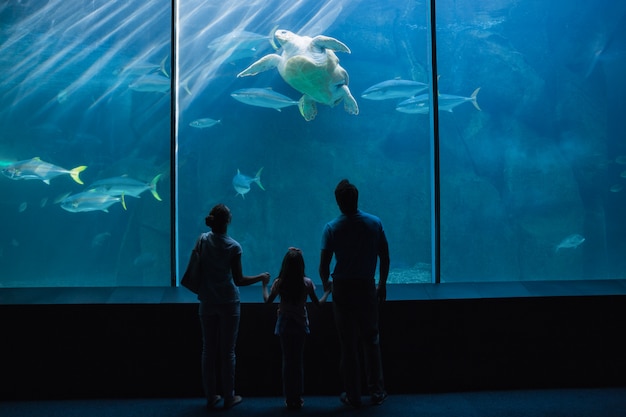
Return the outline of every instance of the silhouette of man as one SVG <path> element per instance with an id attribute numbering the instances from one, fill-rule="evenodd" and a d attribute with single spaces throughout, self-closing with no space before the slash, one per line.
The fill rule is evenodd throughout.
<path id="1" fill-rule="evenodd" d="M 341 394 L 340 399 L 344 404 L 356 407 L 361 406 L 361 376 L 359 350 L 360 344 L 363 351 L 367 382 L 372 404 L 382 404 L 387 396 L 384 387 L 379 339 L 378 318 L 378 303 L 386 300 L 386 284 L 390 264 L 388 244 L 381 220 L 377 217 L 358 209 L 358 189 L 346 179 L 339 182 L 335 190 L 335 198 L 341 212 L 339 216 L 325 225 L 323 232 L 319 272 L 325 291 L 332 289 L 333 304 L 335 321 L 339 335 L 341 350 L 340 372 L 343 378 L 345 391 Z M 334 254 L 336 263 L 330 280 L 330 264 Z M 380 259 L 378 287 L 375 282 L 376 266 Z"/>

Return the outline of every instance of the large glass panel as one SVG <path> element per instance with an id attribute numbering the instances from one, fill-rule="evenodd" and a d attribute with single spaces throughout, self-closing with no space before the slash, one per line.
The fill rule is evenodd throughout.
<path id="1" fill-rule="evenodd" d="M 440 114 L 442 179 L 441 183 L 442 255 L 442 281 L 592 279 L 626 277 L 626 225 L 623 214 L 626 201 L 626 143 L 623 132 L 626 61 L 626 3 L 606 0 L 592 2 L 498 1 L 442 0 L 437 3 L 437 25 L 440 108 Z"/>
<path id="2" fill-rule="evenodd" d="M 422 92 L 427 82 L 427 3 L 416 1 L 305 0 L 297 2 L 282 0 L 211 2 L 196 0 L 180 0 L 179 214 L 180 254 L 183 267 L 197 236 L 206 229 L 204 217 L 215 203 L 226 203 L 234 215 L 228 233 L 242 244 L 244 273 L 256 273 L 268 270 L 276 276 L 283 255 L 290 245 L 304 250 L 308 276 L 320 282 L 317 273 L 323 224 L 339 214 L 333 191 L 340 179 L 347 178 L 360 189 L 360 208 L 381 217 L 389 239 L 392 263 L 389 282 L 430 282 L 430 202 L 429 133 L 428 118 L 395 110 L 400 102 Z M 276 67 L 285 59 L 276 57 L 256 75 L 237 77 L 244 70 L 260 58 L 271 54 L 285 55 L 290 43 L 305 42 L 319 52 L 304 53 L 308 58 L 325 49 L 334 49 L 350 80 L 334 66 L 299 76 L 285 76 L 292 84 L 303 81 L 311 84 L 294 89 L 279 74 Z M 303 91 L 312 94 L 331 90 L 332 100 L 318 97 L 317 116 L 308 122 L 298 109 Z M 358 103 L 359 115 L 353 115 L 355 108 L 341 92 L 345 83 Z M 308 38 L 319 35 L 335 38 L 349 48 L 348 54 L 340 44 L 328 40 L 315 44 Z M 366 89 L 386 80 L 391 86 L 364 95 Z M 286 41 L 286 34 L 274 35 L 278 29 L 296 33 L 298 40 Z M 301 112 L 308 115 L 313 105 L 304 99 Z M 334 108 L 328 103 L 343 98 Z"/>
<path id="3" fill-rule="evenodd" d="M 169 0 L 129 1 L 87 0 L 51 1 L 8 1 L 0 4 L 0 123 L 2 134 L 0 141 L 0 193 L 2 197 L 0 204 L 0 287 L 170 285 L 170 212 L 169 208 L 170 90 L 169 70 L 171 6 Z"/>

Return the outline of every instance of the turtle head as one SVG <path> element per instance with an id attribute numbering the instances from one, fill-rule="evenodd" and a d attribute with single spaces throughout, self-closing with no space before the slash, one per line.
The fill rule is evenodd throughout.
<path id="1" fill-rule="evenodd" d="M 284 30 L 280 29 L 282 30 L 276 30 L 274 34 L 275 39 L 276 39 L 281 46 L 282 46 L 286 43 L 291 42 L 291 41 L 295 35 L 292 31 Z"/>

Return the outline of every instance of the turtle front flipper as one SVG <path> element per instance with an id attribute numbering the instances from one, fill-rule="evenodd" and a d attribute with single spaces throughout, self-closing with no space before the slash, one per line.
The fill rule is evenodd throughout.
<path id="1" fill-rule="evenodd" d="M 356 101 L 352 95 L 347 85 L 343 85 L 341 88 L 344 93 L 344 108 L 347 113 L 354 115 L 359 115 L 359 110 L 358 105 Z"/>
<path id="2" fill-rule="evenodd" d="M 351 53 L 350 49 L 345 44 L 338 40 L 334 38 L 322 35 L 318 35 L 313 38 L 311 42 L 313 46 L 322 49 L 327 49 L 339 52 Z"/>
<path id="3" fill-rule="evenodd" d="M 300 99 L 298 103 L 298 107 L 302 116 L 304 117 L 306 121 L 311 121 L 316 117 L 317 113 L 317 109 L 315 101 L 308 96 L 304 94 Z"/>
<path id="4" fill-rule="evenodd" d="M 252 76 L 265 71 L 275 68 L 280 63 L 282 59 L 280 55 L 274 54 L 270 54 L 261 58 L 252 64 L 237 75 L 237 77 Z"/>

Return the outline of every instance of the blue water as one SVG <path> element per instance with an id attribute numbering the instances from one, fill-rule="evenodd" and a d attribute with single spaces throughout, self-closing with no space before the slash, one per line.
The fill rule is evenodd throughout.
<path id="1" fill-rule="evenodd" d="M 337 181 L 347 177 L 360 188 L 360 207 L 381 217 L 389 239 L 392 263 L 390 282 L 426 282 L 430 280 L 431 241 L 430 218 L 430 132 L 428 115 L 396 112 L 398 99 L 375 101 L 362 98 L 360 93 L 376 83 L 397 78 L 430 83 L 427 3 L 415 1 L 274 1 L 256 2 L 180 1 L 177 28 L 178 137 L 177 208 L 178 244 L 182 268 L 197 236 L 206 229 L 203 218 L 215 203 L 226 203 L 234 213 L 229 233 L 243 245 L 244 274 L 277 273 L 284 253 L 290 245 L 303 248 L 309 276 L 316 280 L 322 225 L 338 214 L 333 193 Z M 480 112 L 468 102 L 440 115 L 441 179 L 441 275 L 443 281 L 623 278 L 626 274 L 626 224 L 621 213 L 626 202 L 626 145 L 622 131 L 626 38 L 626 6 L 606 0 L 589 5 L 561 2 L 445 1 L 437 3 L 437 53 L 439 93 L 467 97 L 480 86 L 476 101 Z M 0 162 L 3 166 L 35 157 L 67 169 L 86 164 L 82 186 L 65 174 L 49 181 L 0 179 L 2 230 L 0 234 L 0 286 L 93 286 L 170 285 L 172 203 L 170 165 L 170 92 L 135 90 L 129 87 L 144 75 L 160 81 L 172 74 L 170 1 L 128 2 L 89 1 L 66 3 L 56 0 L 45 3 L 22 1 L 0 6 L 0 66 L 5 74 L 0 81 Z M 237 74 L 264 55 L 275 53 L 268 36 L 276 27 L 312 37 L 321 34 L 341 40 L 352 53 L 337 53 L 361 112 L 356 116 L 346 113 L 341 102 L 335 107 L 319 104 L 317 118 L 307 123 L 295 106 L 275 109 L 245 105 L 229 95 L 241 88 L 270 88 L 297 101 L 301 96 L 272 69 L 251 77 L 237 78 Z M 71 213 L 54 201 L 85 190 L 95 181 L 124 175 L 147 183 L 160 173 L 159 201 L 148 192 L 102 211 Z M 244 30 L 266 38 L 237 50 L 208 48 L 217 38 Z M 262 190 L 255 182 L 242 198 L 231 183 L 238 170 L 251 177 L 261 169 Z M 221 121 L 201 130 L 188 124 L 204 117 Z M 585 238 L 581 244 L 555 249 L 575 233 Z"/>

